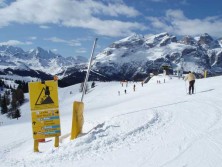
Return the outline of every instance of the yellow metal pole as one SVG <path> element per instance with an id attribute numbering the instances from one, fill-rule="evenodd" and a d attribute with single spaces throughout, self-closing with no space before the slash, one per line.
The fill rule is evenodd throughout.
<path id="1" fill-rule="evenodd" d="M 207 70 L 205 70 L 204 73 L 204 78 L 208 77 L 207 76 Z"/>
<path id="2" fill-rule="evenodd" d="M 34 152 L 39 152 L 38 146 L 39 144 L 38 140 L 34 140 Z"/>
<path id="3" fill-rule="evenodd" d="M 55 147 L 59 147 L 59 136 L 57 136 L 55 137 L 55 141 L 54 145 Z"/>

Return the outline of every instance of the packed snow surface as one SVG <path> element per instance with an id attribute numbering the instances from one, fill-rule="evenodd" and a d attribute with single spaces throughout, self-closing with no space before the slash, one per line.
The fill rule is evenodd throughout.
<path id="1" fill-rule="evenodd" d="M 21 108 L 22 119 L 14 120 L 7 119 L 5 115 L 0 115 L 0 167 L 60 167 L 69 167 L 73 166 L 84 167 L 121 167 L 125 166 L 130 167 L 221 167 L 222 161 L 222 77 L 218 77 L 196 80 L 195 87 L 195 95 L 187 95 L 188 83 L 179 78 L 164 76 L 154 76 L 149 82 L 142 87 L 141 82 L 135 83 L 131 82 L 121 84 L 120 82 L 97 82 L 95 88 L 89 90 L 84 100 L 84 125 L 82 134 L 75 140 L 70 141 L 70 136 L 72 113 L 72 107 L 73 101 L 79 101 L 81 96 L 79 92 L 79 85 L 76 85 L 59 89 L 60 109 L 61 124 L 62 134 L 60 138 L 60 147 L 54 148 L 54 138 L 47 138 L 45 143 L 40 143 L 39 147 L 40 153 L 33 153 L 33 143 L 31 119 L 29 100 L 29 94 L 26 95 L 27 100 Z M 135 93 L 133 90 L 134 83 L 136 87 Z M 126 95 L 124 92 L 125 88 L 127 91 Z M 161 83 L 157 84 L 158 79 Z"/>

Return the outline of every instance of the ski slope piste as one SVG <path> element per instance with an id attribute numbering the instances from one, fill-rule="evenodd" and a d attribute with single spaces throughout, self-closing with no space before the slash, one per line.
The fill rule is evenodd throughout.
<path id="1" fill-rule="evenodd" d="M 80 86 L 79 84 L 64 88 L 59 88 L 59 106 L 61 125 L 61 134 L 58 148 L 53 147 L 53 139 L 47 138 L 45 143 L 39 145 L 39 153 L 33 153 L 33 141 L 31 119 L 29 101 L 29 95 L 26 94 L 26 102 L 21 108 L 21 113 L 22 117 L 17 120 L 8 119 L 4 114 L 0 116 L 0 157 L 0 167 L 70 167 L 74 166 L 87 167 L 121 167 L 125 166 L 130 167 L 222 167 L 222 76 L 201 79 L 197 79 L 195 83 L 195 94 L 191 95 L 187 95 L 188 83 L 175 77 L 161 76 L 154 76 L 150 81 L 142 86 L 140 82 L 128 82 L 127 88 L 125 82 L 123 85 L 119 82 L 96 82 L 96 86 L 88 91 L 84 100 L 84 124 L 82 133 L 74 140 L 70 141 L 70 136 L 72 116 L 72 107 L 73 101 L 80 99 L 81 95 L 79 91 Z M 132 90 L 135 83 L 135 92 Z M 157 84 L 157 80 L 160 80 L 160 84 Z"/>

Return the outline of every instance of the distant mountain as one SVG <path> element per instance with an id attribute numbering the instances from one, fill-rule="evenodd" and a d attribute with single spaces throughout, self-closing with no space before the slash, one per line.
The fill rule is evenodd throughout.
<path id="1" fill-rule="evenodd" d="M 171 71 L 180 69 L 182 65 L 185 71 L 193 71 L 199 74 L 203 74 L 203 70 L 208 70 L 210 75 L 222 74 L 222 55 L 221 40 L 214 40 L 211 36 L 206 33 L 200 36 L 195 37 L 187 36 L 182 37 L 180 41 L 174 36 L 167 33 L 162 33 L 160 34 L 154 35 L 146 37 L 139 35 L 135 34 L 121 40 L 115 42 L 101 52 L 96 57 L 94 61 L 93 68 L 94 71 L 104 75 L 105 76 L 117 80 L 126 79 L 130 80 L 137 79 L 141 79 L 147 76 L 151 72 L 157 73 L 162 70 L 162 66 L 166 65 L 169 66 Z"/>
<path id="2" fill-rule="evenodd" d="M 87 59 L 83 57 L 75 57 L 77 58 L 69 57 L 65 58 L 58 54 L 56 54 L 50 51 L 47 51 L 39 47 L 36 48 L 26 52 L 24 51 L 20 48 L 11 46 L 7 46 L 3 45 L 4 46 L 0 46 L 0 69 L 3 70 L 9 68 L 14 70 L 18 69 L 19 70 L 33 70 L 40 71 L 44 73 L 53 75 L 58 73 L 64 71 L 65 68 L 74 66 L 77 64 L 86 63 Z"/>
<path id="3" fill-rule="evenodd" d="M 79 56 L 75 57 L 69 57 L 65 58 L 58 54 L 56 54 L 50 51 L 47 51 L 39 47 L 26 52 L 18 47 L 8 46 L 4 45 L 0 47 L 0 78 L 4 78 L 4 76 L 10 76 L 11 79 L 13 79 L 13 76 L 16 75 L 14 78 L 18 78 L 16 76 L 24 77 L 29 76 L 34 78 L 38 78 L 41 80 L 48 80 L 52 79 L 55 74 L 59 76 L 59 86 L 63 87 L 82 82 L 84 81 L 85 75 L 87 69 L 87 65 L 88 59 L 84 57 Z M 96 74 L 91 74 L 90 79 L 97 80 L 110 80 L 107 78 L 105 79 L 101 76 Z"/>

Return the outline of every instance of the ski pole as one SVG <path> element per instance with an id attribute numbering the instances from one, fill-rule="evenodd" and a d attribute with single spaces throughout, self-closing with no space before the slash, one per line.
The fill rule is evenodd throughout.
<path id="1" fill-rule="evenodd" d="M 196 95 L 196 84 L 194 82 L 195 87 L 194 85 L 194 91 Z M 196 82 L 196 81 L 195 80 L 195 82 Z"/>
<path id="2" fill-rule="evenodd" d="M 186 93 L 187 95 L 187 89 L 186 82 L 185 80 L 185 85 Z"/>

